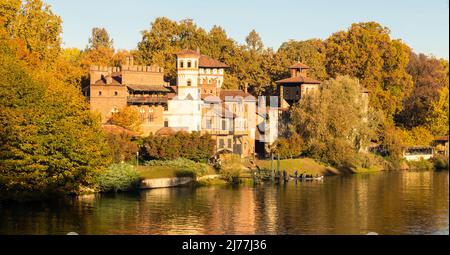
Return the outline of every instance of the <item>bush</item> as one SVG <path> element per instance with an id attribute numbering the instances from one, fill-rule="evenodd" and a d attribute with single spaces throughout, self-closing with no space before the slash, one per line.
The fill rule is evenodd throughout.
<path id="1" fill-rule="evenodd" d="M 241 172 L 244 166 L 243 165 L 241 161 L 241 158 L 237 155 L 231 154 L 229 155 L 223 155 L 221 159 L 222 163 L 222 167 L 221 168 L 220 173 L 223 179 L 231 183 L 239 183 L 240 181 Z"/>
<path id="2" fill-rule="evenodd" d="M 431 161 L 433 164 L 435 170 L 448 170 L 449 168 L 449 161 L 448 157 L 442 156 L 437 156 L 433 158 L 432 157 Z"/>
<path id="3" fill-rule="evenodd" d="M 433 163 L 427 160 L 422 159 L 418 161 L 408 161 L 407 163 L 409 167 L 409 169 L 414 170 L 432 170 L 434 167 Z"/>
<path id="4" fill-rule="evenodd" d="M 197 132 L 189 133 L 183 132 L 179 132 L 174 135 L 166 136 L 161 136 L 151 135 L 144 139 L 141 154 L 145 160 L 174 160 L 178 158 L 184 158 L 199 162 L 206 162 L 214 153 L 215 142 L 211 138 L 209 134 L 201 135 Z"/>
<path id="5" fill-rule="evenodd" d="M 134 189 L 138 188 L 140 180 L 139 175 L 134 166 L 123 163 L 115 164 L 109 167 L 106 171 L 99 175 L 97 179 L 99 187 L 102 192 L 106 192 L 113 191 L 115 192 L 120 191 L 125 191 Z"/>
<path id="6" fill-rule="evenodd" d="M 138 150 L 138 145 L 132 141 L 132 137 L 125 132 L 121 133 L 114 133 L 110 132 L 112 133 L 107 133 L 107 140 L 111 153 L 112 158 L 114 163 L 119 163 L 124 161 L 127 162 L 136 159 L 136 154 Z"/>

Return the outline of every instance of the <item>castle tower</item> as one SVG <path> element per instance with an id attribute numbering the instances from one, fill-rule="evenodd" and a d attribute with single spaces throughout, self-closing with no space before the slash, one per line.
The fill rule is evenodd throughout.
<path id="1" fill-rule="evenodd" d="M 179 99 L 198 100 L 199 98 L 198 76 L 199 74 L 199 64 L 200 54 L 198 51 L 188 50 L 184 50 L 177 53 L 177 75 L 178 97 Z"/>

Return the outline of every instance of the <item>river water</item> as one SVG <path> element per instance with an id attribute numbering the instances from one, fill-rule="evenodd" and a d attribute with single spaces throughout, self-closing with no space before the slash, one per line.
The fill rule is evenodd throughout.
<path id="1" fill-rule="evenodd" d="M 328 177 L 322 181 L 296 182 L 292 181 L 284 185 L 267 184 L 256 186 L 249 185 L 204 187 L 198 188 L 191 187 L 149 190 L 136 193 L 128 193 L 104 195 L 93 195 L 56 202 L 46 202 L 19 204 L 0 203 L 0 234 L 65 234 L 72 231 L 82 234 L 366 234 L 373 231 L 382 234 L 449 234 L 449 178 L 448 171 L 441 172 L 425 171 L 412 172 L 400 171 Z"/>

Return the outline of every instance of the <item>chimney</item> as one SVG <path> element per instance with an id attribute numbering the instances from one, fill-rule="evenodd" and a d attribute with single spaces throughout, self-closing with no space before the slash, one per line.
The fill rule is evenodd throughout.
<path id="1" fill-rule="evenodd" d="M 297 69 L 293 68 L 291 68 L 291 77 L 296 77 L 297 75 Z"/>

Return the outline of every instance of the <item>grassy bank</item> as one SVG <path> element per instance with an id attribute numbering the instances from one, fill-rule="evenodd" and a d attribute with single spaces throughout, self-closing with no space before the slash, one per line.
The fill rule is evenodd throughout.
<path id="1" fill-rule="evenodd" d="M 137 166 L 137 170 L 141 178 L 145 179 L 166 178 L 170 178 L 184 176 L 189 176 L 194 175 L 200 176 L 208 174 L 217 174 L 215 170 L 210 166 L 204 163 L 199 163 L 184 159 L 176 159 L 178 160 L 162 161 L 151 161 L 147 162 L 143 165 Z"/>
<path id="2" fill-rule="evenodd" d="M 297 170 L 299 174 L 303 173 L 316 175 L 314 174 L 327 175 L 334 174 L 338 174 L 339 172 L 338 170 L 330 166 L 326 166 L 310 158 L 298 158 L 294 159 L 286 159 L 280 160 L 280 171 L 286 170 L 289 174 L 293 175 L 296 170 Z M 259 167 L 269 169 L 271 168 L 271 159 L 267 160 L 256 160 L 255 164 Z M 277 162 L 278 161 L 274 160 L 274 168 L 277 169 Z"/>

